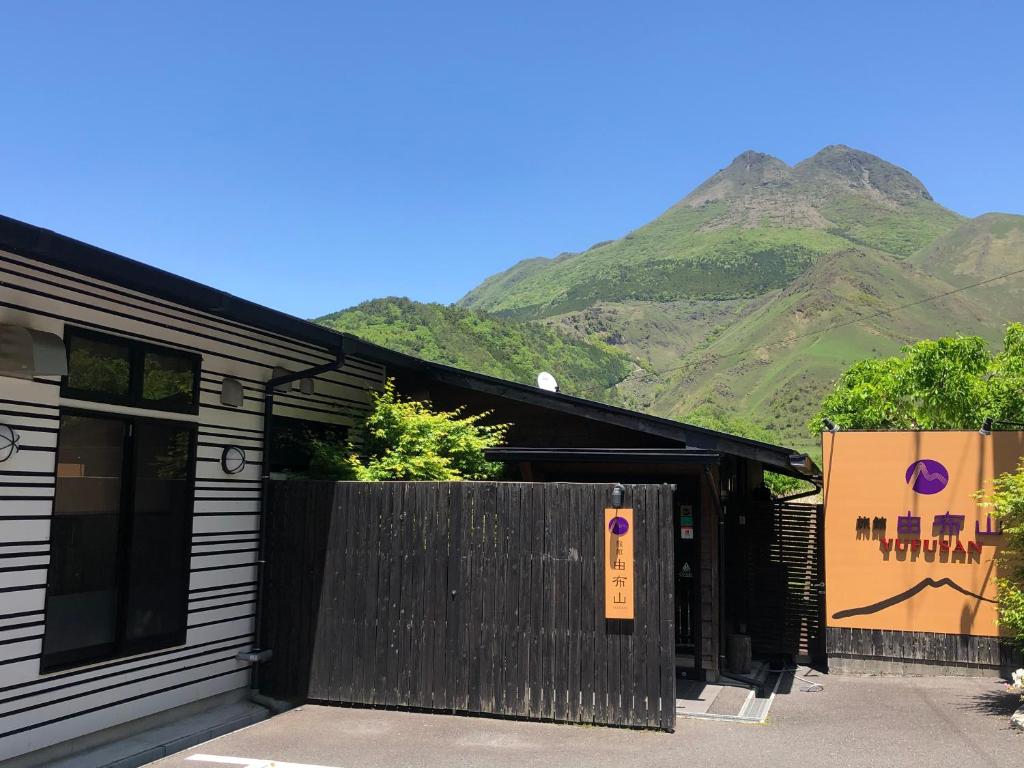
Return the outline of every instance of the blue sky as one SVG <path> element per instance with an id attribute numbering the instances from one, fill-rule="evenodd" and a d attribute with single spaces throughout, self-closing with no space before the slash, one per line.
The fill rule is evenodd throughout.
<path id="1" fill-rule="evenodd" d="M 1020 53 L 1024 16 L 1019 3 L 621 3 L 585 2 L 345 3 L 6 3 L 3 12 L 0 211 L 302 316 L 315 316 L 384 294 L 448 302 L 519 259 L 574 250 L 618 236 L 651 219 L 744 149 L 765 151 L 793 164 L 830 143 L 845 143 L 880 155 L 916 173 L 941 203 L 970 216 L 995 209 L 1024 214 L 1024 67 Z"/>

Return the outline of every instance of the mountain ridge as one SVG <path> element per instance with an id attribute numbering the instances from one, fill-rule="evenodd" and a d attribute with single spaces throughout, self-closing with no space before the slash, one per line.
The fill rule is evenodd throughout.
<path id="1" fill-rule="evenodd" d="M 934 202 L 925 185 L 908 172 L 871 154 L 840 145 L 831 145 L 792 167 L 768 154 L 747 150 L 649 223 L 607 243 L 551 259 L 535 258 L 522 261 L 486 280 L 459 300 L 458 305 L 521 319 L 538 319 L 585 307 L 597 300 L 672 300 L 694 295 L 722 299 L 753 295 L 784 286 L 819 256 L 856 246 L 874 248 L 903 258 L 960 224 L 964 218 Z"/>
<path id="2" fill-rule="evenodd" d="M 996 212 L 969 219 L 940 205 L 915 175 L 870 153 L 834 143 L 793 165 L 752 149 L 741 153 L 654 219 L 616 239 L 594 244 L 585 250 L 523 260 L 483 281 L 456 303 L 465 324 L 503 322 L 493 339 L 455 340 L 439 353 L 448 362 L 531 383 L 536 372 L 507 364 L 514 355 L 510 339 L 530 336 L 520 328 L 544 327 L 556 335 L 536 343 L 542 348 L 529 362 L 558 375 L 564 360 L 591 359 L 602 373 L 589 385 L 584 370 L 572 362 L 562 390 L 688 421 L 771 432 L 776 441 L 816 453 L 819 441 L 807 432 L 806 423 L 840 372 L 857 359 L 895 354 L 904 343 L 957 332 L 978 334 L 995 343 L 1007 321 L 1019 318 L 1024 278 L 1003 279 L 968 290 L 964 287 L 1024 266 L 1024 216 Z M 416 353 L 413 339 L 423 331 L 405 323 L 383 341 L 375 321 L 350 309 L 344 330 L 377 334 L 372 340 Z M 411 312 L 436 335 L 451 325 L 436 310 Z M 610 384 L 611 371 L 625 375 Z"/>

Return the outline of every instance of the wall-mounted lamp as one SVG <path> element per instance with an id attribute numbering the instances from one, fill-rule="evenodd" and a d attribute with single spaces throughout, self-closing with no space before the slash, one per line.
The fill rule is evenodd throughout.
<path id="1" fill-rule="evenodd" d="M 624 486 L 620 483 L 616 483 L 612 491 L 612 507 L 617 509 L 622 507 L 624 499 Z"/>
<path id="2" fill-rule="evenodd" d="M 822 421 L 827 430 L 832 433 L 836 433 L 841 430 L 838 425 L 830 419 L 825 416 Z"/>
<path id="3" fill-rule="evenodd" d="M 281 367 L 273 367 L 271 378 L 275 379 L 287 376 L 293 372 Z M 274 391 L 278 393 L 285 393 L 291 390 L 294 386 L 292 382 L 286 382 L 288 383 L 281 384 L 274 388 Z"/>
<path id="4" fill-rule="evenodd" d="M 246 466 L 246 456 L 243 448 L 236 446 L 226 446 L 223 450 L 221 458 L 221 463 L 222 469 L 226 474 L 233 475 L 242 472 Z"/>
<path id="5" fill-rule="evenodd" d="M 67 355 L 63 340 L 55 334 L 13 325 L 0 325 L 0 376 L 30 379 L 35 376 L 60 376 L 67 375 Z"/>
<path id="6" fill-rule="evenodd" d="M 299 389 L 302 394 L 307 395 L 315 394 L 315 389 L 314 378 L 309 377 L 299 380 Z"/>
<path id="7" fill-rule="evenodd" d="M 11 426 L 4 424 L 0 424 L 0 462 L 5 462 L 18 452 L 19 446 L 20 436 Z"/>
<path id="8" fill-rule="evenodd" d="M 1004 421 L 996 421 L 990 416 L 984 419 L 982 426 L 979 430 L 979 434 L 983 436 L 989 436 L 992 434 L 994 426 L 1000 426 L 1013 427 L 1019 429 L 1024 429 L 1024 423 Z"/>
<path id="9" fill-rule="evenodd" d="M 244 402 L 244 393 L 242 383 L 236 379 L 229 377 L 223 377 L 220 399 L 222 404 L 231 407 L 241 407 Z"/>
<path id="10" fill-rule="evenodd" d="M 813 464 L 810 458 L 807 454 L 791 454 L 789 457 L 789 462 L 791 467 L 805 474 L 811 474 Z"/>

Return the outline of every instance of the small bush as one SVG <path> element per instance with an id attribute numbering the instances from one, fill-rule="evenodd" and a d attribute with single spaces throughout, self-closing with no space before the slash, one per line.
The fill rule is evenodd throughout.
<path id="1" fill-rule="evenodd" d="M 502 444 L 509 424 L 483 425 L 490 412 L 466 416 L 461 408 L 450 411 L 434 411 L 428 402 L 401 399 L 390 379 L 383 392 L 374 394 L 372 411 L 365 421 L 366 440 L 362 455 L 356 455 L 351 447 L 311 440 L 313 458 L 310 468 L 310 476 L 319 478 L 369 481 L 398 480 L 452 481 L 493 479 L 501 473 L 502 464 L 485 460 L 484 449 Z"/>
<path id="2" fill-rule="evenodd" d="M 998 559 L 1008 570 L 1006 577 L 997 579 L 998 622 L 1013 634 L 1019 642 L 1024 643 L 1024 571 L 1022 556 L 1024 552 L 1024 461 L 1016 471 L 999 475 L 993 482 L 991 491 L 987 495 L 980 490 L 977 497 L 1001 523 L 1005 542 Z"/>

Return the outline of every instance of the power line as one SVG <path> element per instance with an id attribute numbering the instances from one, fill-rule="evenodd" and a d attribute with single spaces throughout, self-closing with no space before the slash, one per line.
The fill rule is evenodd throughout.
<path id="1" fill-rule="evenodd" d="M 1003 274 L 921 299 L 892 307 L 866 315 L 859 315 L 855 318 L 832 325 L 822 329 L 788 337 L 784 339 L 759 346 L 758 350 L 787 344 L 800 339 L 828 333 L 834 330 L 861 322 L 892 314 L 898 311 L 946 297 L 999 280 L 1024 273 L 1024 268 Z M 717 355 L 715 359 L 726 359 L 746 355 L 750 351 L 743 351 Z M 689 367 L 689 363 L 659 371 L 658 375 L 666 374 Z"/>

